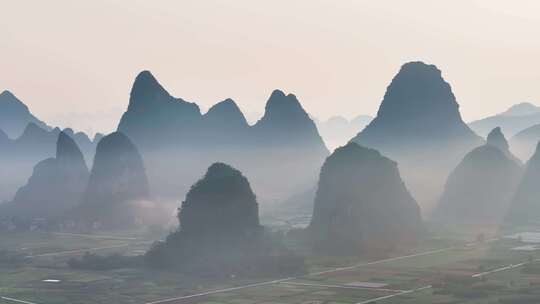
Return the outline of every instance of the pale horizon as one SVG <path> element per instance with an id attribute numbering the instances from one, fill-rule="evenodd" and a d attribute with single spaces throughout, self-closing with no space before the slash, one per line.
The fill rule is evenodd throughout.
<path id="1" fill-rule="evenodd" d="M 26 103 L 34 114 L 53 126 L 70 127 L 88 132 L 109 132 L 115 127 L 128 102 L 130 88 L 135 77 L 141 70 L 150 70 L 172 95 L 199 104 L 203 113 L 215 103 L 228 98 L 234 99 L 251 121 L 263 113 L 265 103 L 272 90 L 279 89 L 296 95 L 306 110 L 313 116 L 323 120 L 336 115 L 351 118 L 360 115 L 375 115 L 387 87 L 403 63 L 410 61 L 423 61 L 437 66 L 451 85 L 460 107 L 462 117 L 467 122 L 504 111 L 513 104 L 524 102 L 539 103 L 540 54 L 540 20 L 536 17 L 540 4 L 535 1 L 454 1 L 445 5 L 428 1 L 393 2 L 389 1 L 280 1 L 269 3 L 213 1 L 160 2 L 134 1 L 96 1 L 82 4 L 59 0 L 46 2 L 30 1 L 10 2 L 0 21 L 1 48 L 0 53 L 0 90 L 9 90 Z"/>

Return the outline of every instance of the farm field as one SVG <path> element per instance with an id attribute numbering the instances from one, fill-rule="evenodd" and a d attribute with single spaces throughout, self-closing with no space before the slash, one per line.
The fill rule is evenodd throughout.
<path id="1" fill-rule="evenodd" d="M 19 263 L 0 263 L 0 303 L 34 303 L 38 304 L 67 303 L 138 303 L 142 304 L 177 303 L 235 304 L 266 303 L 308 304 L 325 303 L 407 303 L 538 303 L 540 299 L 540 257 L 535 250 L 515 250 L 526 245 L 520 238 L 502 238 L 476 242 L 471 239 L 426 240 L 414 251 L 401 253 L 388 257 L 364 259 L 352 257 L 327 257 L 315 256 L 307 258 L 308 272 L 298 277 L 267 277 L 243 279 L 233 277 L 217 280 L 189 277 L 176 273 L 136 268 L 101 271 L 76 270 L 69 267 L 66 262 L 72 257 L 82 255 L 86 252 L 105 254 L 139 255 L 145 252 L 153 241 L 152 237 L 139 233 L 120 233 L 101 235 L 25 232 L 0 235 L 0 250 L 14 251 L 26 258 Z"/>

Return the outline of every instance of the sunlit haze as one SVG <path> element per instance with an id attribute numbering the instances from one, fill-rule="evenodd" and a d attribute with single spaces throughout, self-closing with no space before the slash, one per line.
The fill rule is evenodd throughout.
<path id="1" fill-rule="evenodd" d="M 540 101 L 540 22 L 538 1 L 368 1 L 255 1 L 247 0 L 225 1 L 85 1 L 53 0 L 49 1 L 1 0 L 0 27 L 0 90 L 8 89 L 25 102 L 36 115 L 52 125 L 69 126 L 89 132 L 114 130 L 127 105 L 131 86 L 139 71 L 149 69 L 171 94 L 199 104 L 204 112 L 212 105 L 227 98 L 234 99 L 252 122 L 261 116 L 266 99 L 275 87 L 296 94 L 308 112 L 322 120 L 338 114 L 348 118 L 363 114 L 374 115 L 391 80 L 404 62 L 418 60 L 437 65 L 453 88 L 465 122 L 503 111 L 512 104 L 527 101 L 534 103 Z"/>

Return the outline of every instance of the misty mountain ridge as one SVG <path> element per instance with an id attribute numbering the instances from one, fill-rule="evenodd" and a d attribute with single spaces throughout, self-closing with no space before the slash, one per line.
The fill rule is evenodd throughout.
<path id="1" fill-rule="evenodd" d="M 88 181 L 89 173 L 81 151 L 73 139 L 64 132 L 60 132 L 57 138 L 56 147 L 56 153 L 55 157 L 46 159 L 40 162 L 34 167 L 33 172 L 26 185 L 20 188 L 15 195 L 13 201 L 0 206 L 2 215 L 15 216 L 28 219 L 40 218 L 53 219 L 57 219 L 76 206 L 81 202 L 81 198 Z"/>
<path id="2" fill-rule="evenodd" d="M 514 136 L 519 132 L 524 130 L 532 126 L 540 123 L 540 107 L 528 102 L 524 102 L 512 106 L 504 112 L 478 120 L 469 123 L 470 127 L 481 136 L 485 136 L 494 128 L 498 126 L 510 137 Z M 534 146 L 531 150 L 534 152 Z"/>
<path id="3" fill-rule="evenodd" d="M 233 165 L 251 176 L 253 185 L 263 197 L 285 197 L 315 183 L 313 176 L 328 153 L 314 123 L 294 95 L 275 90 L 267 101 L 264 115 L 251 127 L 237 105 L 232 99 L 227 99 L 211 107 L 207 113 L 202 114 L 197 104 L 170 95 L 149 71 L 143 71 L 136 77 L 130 95 L 129 105 L 118 126 L 118 130 L 128 136 L 140 150 L 148 169 L 148 174 L 152 190 L 159 197 L 166 199 L 174 198 L 185 194 L 192 182 L 203 169 L 216 162 L 225 162 Z M 274 178 L 284 170 L 294 172 L 287 181 Z"/>
<path id="4" fill-rule="evenodd" d="M 12 140 L 19 143 L 19 145 L 34 145 L 35 148 L 41 144 L 48 144 L 53 143 L 51 151 L 54 151 L 54 144 L 60 131 L 64 132 L 74 139 L 82 151 L 87 161 L 92 161 L 95 148 L 96 140 L 91 140 L 88 135 L 83 132 L 76 132 L 70 128 L 61 129 L 57 127 L 53 128 L 38 118 L 31 114 L 27 106 L 12 93 L 6 90 L 0 94 L 0 130 L 8 136 Z M 95 136 L 101 136 L 98 132 Z M 53 138 L 52 142 L 49 138 Z"/>
<path id="5" fill-rule="evenodd" d="M 519 103 L 512 106 L 504 112 L 500 113 L 501 116 L 520 116 L 540 113 L 540 107 L 528 102 L 521 102 L 523 103 Z"/>
<path id="6" fill-rule="evenodd" d="M 524 160 L 530 159 L 535 154 L 537 144 L 540 139 L 540 123 L 531 126 L 519 132 L 510 139 L 510 142 L 512 146 L 512 149 L 517 156 Z"/>
<path id="7" fill-rule="evenodd" d="M 74 132 L 71 128 L 61 129 L 57 127 L 53 128 L 33 115 L 25 104 L 9 91 L 5 91 L 0 94 L 0 164 L 4 168 L 0 172 L 0 202 L 12 200 L 16 190 L 25 184 L 32 172 L 33 167 L 42 160 L 55 156 L 57 138 L 62 131 L 71 137 L 82 151 L 86 162 L 91 163 L 93 158 L 97 141 L 91 139 L 83 132 Z M 98 139 L 101 134 L 96 134 Z"/>
<path id="8" fill-rule="evenodd" d="M 319 120 L 315 120 L 318 129 L 327 146 L 332 150 L 340 146 L 345 145 L 348 141 L 369 124 L 373 117 L 366 115 L 359 115 L 352 119 L 348 120 L 341 116 L 334 116 L 324 121 Z"/>
<path id="9" fill-rule="evenodd" d="M 25 128 L 20 136 L 14 139 L 10 139 L 5 136 L 0 136 L 0 150 L 3 152 L 0 155 L 0 164 L 3 169 L 0 173 L 0 201 L 8 201 L 12 199 L 16 189 L 22 186 L 31 175 L 33 167 L 39 162 L 47 158 L 55 157 L 56 152 L 57 140 L 60 133 L 63 132 L 72 138 L 83 153 L 86 162 L 91 163 L 94 154 L 96 141 L 92 141 L 82 132 L 75 133 L 70 129 L 61 130 L 57 128 L 46 130 L 33 123 L 29 123 Z"/>
<path id="10" fill-rule="evenodd" d="M 32 123 L 41 128 L 47 130 L 52 129 L 47 124 L 37 118 L 31 113 L 26 105 L 17 98 L 14 94 L 7 90 L 4 90 L 0 95 L 0 129 L 8 135 L 11 139 L 21 136 L 21 135 L 28 124 Z"/>

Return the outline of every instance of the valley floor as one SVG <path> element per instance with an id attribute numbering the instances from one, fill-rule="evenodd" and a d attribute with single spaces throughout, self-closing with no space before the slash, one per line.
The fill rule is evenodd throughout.
<path id="1" fill-rule="evenodd" d="M 216 281 L 190 278 L 179 274 L 138 269 L 123 269 L 111 271 L 87 271 L 71 269 L 65 264 L 68 259 L 89 252 L 104 254 L 113 253 L 132 255 L 142 254 L 152 243 L 151 238 L 142 234 L 132 233 L 120 233 L 104 235 L 29 232 L 25 233 L 5 233 L 0 236 L 0 250 L 15 251 L 27 257 L 24 263 L 18 265 L 0 264 L 0 303 L 54 304 L 63 303 L 127 303 L 150 304 L 203 303 L 209 304 L 302 303 L 308 304 L 327 303 L 354 303 L 358 304 L 379 303 L 397 304 L 458 303 L 540 303 L 540 253 L 533 247 L 527 247 L 522 238 L 495 238 L 473 242 L 465 238 L 430 238 L 420 245 L 415 251 L 381 259 L 364 259 L 349 257 L 311 257 L 307 259 L 309 273 L 299 277 L 244 279 L 231 278 L 227 280 Z"/>

